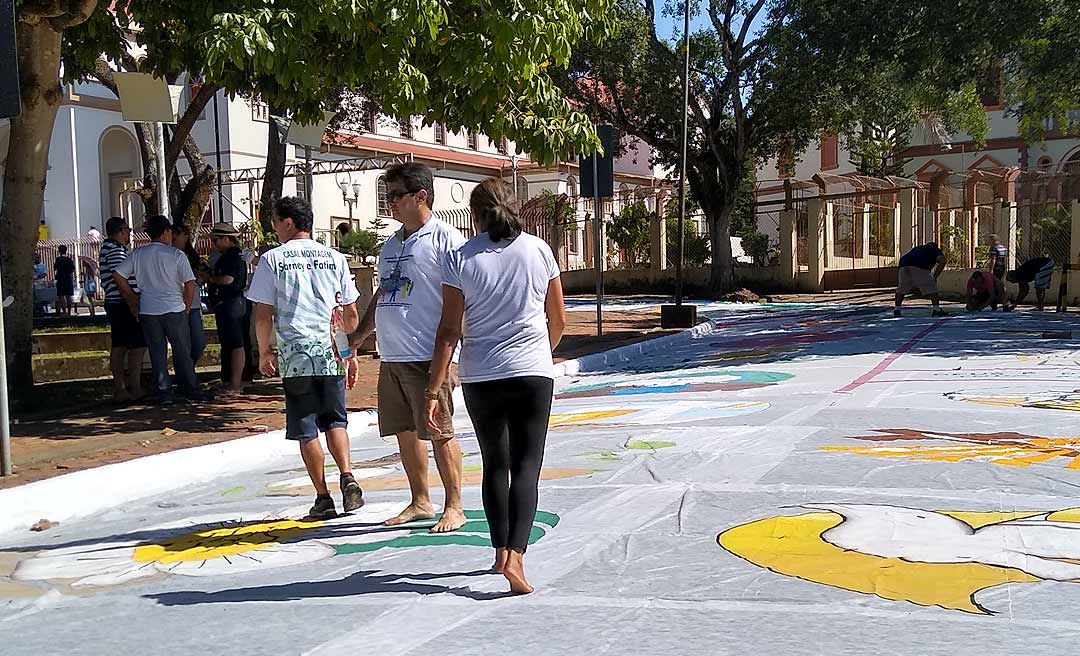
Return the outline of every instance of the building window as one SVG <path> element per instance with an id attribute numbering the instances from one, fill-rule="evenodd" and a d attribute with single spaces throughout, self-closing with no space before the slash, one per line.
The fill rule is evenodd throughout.
<path id="1" fill-rule="evenodd" d="M 524 176 L 519 175 L 517 179 L 517 190 L 516 188 L 518 202 L 523 204 L 529 199 L 528 183 Z"/>
<path id="2" fill-rule="evenodd" d="M 831 134 L 822 137 L 820 144 L 820 169 L 823 171 L 833 170 L 839 168 L 839 147 L 837 135 Z"/>
<path id="3" fill-rule="evenodd" d="M 305 175 L 296 176 L 296 197 L 297 197 L 306 201 L 310 201 L 307 192 L 307 179 Z"/>
<path id="4" fill-rule="evenodd" d="M 793 157 L 789 154 L 780 154 L 777 160 L 777 168 L 778 176 L 783 179 L 789 178 L 793 178 L 795 174 L 795 162 Z"/>
<path id="5" fill-rule="evenodd" d="M 269 115 L 268 104 L 253 100 L 252 100 L 249 103 L 252 113 L 252 120 L 258 122 L 269 122 Z"/>
<path id="6" fill-rule="evenodd" d="M 373 134 L 377 134 L 377 112 L 372 111 L 364 117 L 364 126 L 367 132 Z"/>
<path id="7" fill-rule="evenodd" d="M 435 123 L 433 127 L 434 127 L 434 136 L 435 142 L 442 145 L 446 145 L 446 131 L 445 126 L 441 123 Z"/>
<path id="8" fill-rule="evenodd" d="M 387 185 L 384 176 L 380 176 L 377 181 L 377 215 L 381 217 L 388 217 L 392 216 L 389 203 L 387 197 Z"/>
<path id="9" fill-rule="evenodd" d="M 411 118 L 400 118 L 397 120 L 399 132 L 399 136 L 404 139 L 412 140 L 414 137 L 413 126 Z"/>
<path id="10" fill-rule="evenodd" d="M 1041 157 L 1038 162 L 1038 170 L 1041 172 L 1049 172 L 1052 165 L 1052 159 L 1049 157 Z"/>
<path id="11" fill-rule="evenodd" d="M 469 149 L 474 150 L 478 150 L 478 136 L 476 132 L 470 130 L 467 133 L 467 144 Z"/>
<path id="12" fill-rule="evenodd" d="M 506 137 L 502 137 L 499 142 L 497 148 L 498 153 L 505 155 L 508 153 L 508 140 Z"/>

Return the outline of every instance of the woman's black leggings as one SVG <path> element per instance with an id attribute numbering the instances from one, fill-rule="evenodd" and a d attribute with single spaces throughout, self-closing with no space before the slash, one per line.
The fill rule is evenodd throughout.
<path id="1" fill-rule="evenodd" d="M 482 498 L 493 547 L 523 551 L 527 548 L 537 507 L 538 483 L 541 470 L 552 401 L 553 380 L 542 377 L 519 377 L 463 385 L 464 398 L 482 452 L 483 466 Z"/>

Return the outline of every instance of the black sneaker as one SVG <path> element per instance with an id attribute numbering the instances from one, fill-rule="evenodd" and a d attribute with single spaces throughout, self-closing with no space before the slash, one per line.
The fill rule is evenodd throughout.
<path id="1" fill-rule="evenodd" d="M 365 502 L 361 487 L 350 472 L 349 474 L 343 474 L 340 478 L 340 483 L 344 512 L 351 512 L 363 506 Z"/>
<path id="2" fill-rule="evenodd" d="M 944 310 L 940 308 L 936 308 L 932 313 L 932 317 L 943 317 L 948 316 L 948 313 Z"/>
<path id="3" fill-rule="evenodd" d="M 899 318 L 902 316 L 899 308 L 895 308 L 893 313 L 893 317 L 895 318 Z"/>
<path id="4" fill-rule="evenodd" d="M 326 495 L 318 495 L 306 518 L 309 519 L 330 519 L 336 517 L 337 515 L 334 499 L 328 494 Z"/>

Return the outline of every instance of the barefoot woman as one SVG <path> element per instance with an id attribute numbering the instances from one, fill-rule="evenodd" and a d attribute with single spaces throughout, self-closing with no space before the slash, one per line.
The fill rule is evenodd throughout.
<path id="1" fill-rule="evenodd" d="M 551 406 L 554 374 L 551 353 L 560 340 L 566 322 L 559 268 L 547 243 L 521 231 L 513 189 L 501 180 L 488 179 L 475 188 L 469 200 L 478 235 L 448 256 L 443 282 L 443 308 L 428 385 L 428 423 L 434 430 L 441 420 L 438 399 L 455 345 L 462 339 L 459 369 L 466 403 L 481 449 L 483 460 L 483 503 L 496 553 L 495 569 L 507 578 L 513 593 L 524 594 L 534 590 L 525 578 L 523 559 L 536 511 L 539 479 Z"/>

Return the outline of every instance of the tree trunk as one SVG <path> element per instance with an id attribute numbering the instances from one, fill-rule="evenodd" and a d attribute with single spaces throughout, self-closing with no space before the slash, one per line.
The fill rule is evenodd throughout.
<path id="1" fill-rule="evenodd" d="M 55 118 L 63 96 L 58 77 L 61 58 L 61 33 L 53 29 L 46 19 L 31 24 L 20 20 L 17 24 L 17 53 L 21 84 L 22 114 L 11 121 L 9 145 L 4 176 L 3 203 L 0 209 L 0 263 L 3 277 L 3 296 L 12 295 L 15 302 L 4 311 L 8 362 L 9 389 L 16 404 L 29 400 L 33 387 L 32 358 L 33 258 L 42 209 L 50 143 Z"/>
<path id="2" fill-rule="evenodd" d="M 261 193 L 258 217 L 260 223 L 264 230 L 273 233 L 273 205 L 282 195 L 287 153 L 287 146 L 275 117 L 283 113 L 281 108 L 269 107 L 267 158 Z M 304 184 L 302 180 L 297 184 Z"/>
<path id="3" fill-rule="evenodd" d="M 706 215 L 710 228 L 710 235 L 712 258 L 709 285 L 709 293 L 714 294 L 722 294 L 734 291 L 735 283 L 730 236 L 731 219 L 734 207 L 732 202 L 724 202 L 718 210 L 711 213 L 706 210 Z"/>

